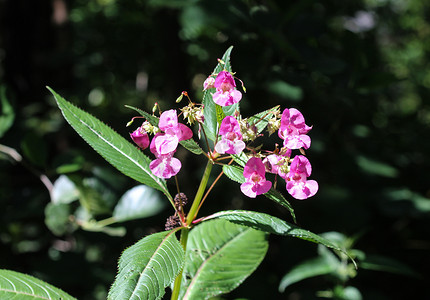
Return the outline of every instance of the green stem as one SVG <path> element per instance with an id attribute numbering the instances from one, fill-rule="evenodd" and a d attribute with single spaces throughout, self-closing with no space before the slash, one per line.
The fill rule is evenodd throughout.
<path id="1" fill-rule="evenodd" d="M 178 299 L 181 285 L 183 270 L 183 268 L 177 276 L 174 283 L 174 287 L 172 291 L 171 300 L 176 300 Z M 183 228 L 181 229 L 180 242 L 184 250 L 185 252 L 186 250 L 186 248 L 189 230 L 188 228 Z"/>
<path id="2" fill-rule="evenodd" d="M 189 212 L 187 218 L 187 225 L 191 225 L 193 221 L 196 217 L 200 203 L 204 194 L 210 174 L 212 169 L 213 163 L 212 161 L 208 160 L 202 179 Z"/>

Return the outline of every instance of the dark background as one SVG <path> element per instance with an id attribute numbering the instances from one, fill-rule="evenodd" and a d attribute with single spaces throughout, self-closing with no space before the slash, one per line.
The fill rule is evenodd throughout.
<path id="1" fill-rule="evenodd" d="M 127 104 L 150 111 L 156 101 L 165 109 L 182 107 L 173 101 L 186 89 L 195 102 L 201 97 L 201 84 L 227 48 L 233 44 L 232 68 L 246 85 L 247 92 L 241 102 L 242 115 L 248 116 L 279 104 L 282 108 L 295 107 L 302 111 L 308 125 L 314 126 L 311 132 L 312 146 L 306 153 L 313 166 L 312 178 L 318 181 L 320 189 L 316 196 L 304 201 L 288 198 L 295 209 L 299 225 L 316 233 L 335 231 L 358 237 L 354 247 L 370 255 L 381 255 L 402 263 L 418 273 L 418 277 L 362 269 L 346 283 L 359 289 L 364 299 L 428 299 L 430 232 L 429 140 L 430 118 L 429 90 L 430 84 L 430 45 L 429 2 L 419 0 L 403 1 L 386 0 L 346 1 L 291 1 L 107 0 L 46 1 L 0 0 L 0 82 L 14 108 L 15 120 L 12 127 L 0 140 L 0 144 L 13 148 L 24 156 L 25 164 L 17 163 L 4 154 L 0 162 L 0 203 L 2 210 L 0 225 L 0 267 L 35 275 L 80 299 L 103 299 L 116 274 L 117 260 L 123 250 L 148 233 L 163 230 L 165 218 L 172 212 L 166 210 L 158 216 L 126 223 L 127 233 L 123 238 L 73 228 L 57 237 L 46 227 L 44 209 L 50 200 L 48 191 L 36 175 L 43 172 L 53 182 L 61 173 L 57 167 L 67 161 L 79 161 L 81 167 L 68 174 L 77 178 L 92 176 L 96 168 L 103 167 L 102 173 L 113 176 L 116 185 L 110 187 L 115 202 L 122 193 L 136 184 L 107 165 L 66 123 L 45 86 L 50 86 L 68 100 L 99 118 L 126 137 L 130 130 L 124 125 L 136 114 L 123 106 Z M 300 240 L 271 236 L 268 255 L 256 272 L 226 299 L 242 297 L 250 299 L 316 299 L 316 291 L 331 289 L 337 280 L 327 277 L 309 279 L 291 286 L 283 294 L 277 291 L 282 277 L 292 266 L 305 259 L 316 256 L 316 246 Z M 263 211 L 292 222 L 290 214 L 265 198 L 249 199 L 240 194 L 238 186 L 225 180 L 207 201 L 201 215 L 225 209 L 247 209 Z M 205 161 L 185 152 L 178 151 L 185 167 L 178 176 L 183 190 L 191 196 L 198 184 Z"/>

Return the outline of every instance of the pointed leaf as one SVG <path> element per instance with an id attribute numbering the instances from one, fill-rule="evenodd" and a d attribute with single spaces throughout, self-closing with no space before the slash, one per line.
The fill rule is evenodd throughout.
<path id="1" fill-rule="evenodd" d="M 162 191 L 170 200 L 172 198 L 167 189 L 165 181 L 155 176 L 149 168 L 150 159 L 146 156 L 137 148 L 109 127 L 94 117 L 70 103 L 60 96 L 49 87 L 48 88 L 54 96 L 65 118 L 68 122 L 80 135 L 87 143 L 110 163 L 120 171 L 126 175 L 142 183 Z"/>
<path id="2" fill-rule="evenodd" d="M 160 299 L 165 293 L 165 289 L 175 278 L 182 268 L 184 261 L 184 251 L 181 245 L 176 238 L 175 231 L 166 231 L 147 236 L 135 244 L 124 251 L 119 261 L 118 274 L 109 292 L 108 297 L 109 300 L 139 299 Z"/>
<path id="3" fill-rule="evenodd" d="M 238 225 L 222 220 L 215 220 L 210 222 L 205 222 L 195 227 L 190 233 L 188 238 L 186 264 L 184 268 L 181 292 L 181 299 L 207 299 L 213 296 L 229 292 L 241 284 L 258 266 L 263 259 L 267 251 L 268 247 L 267 237 L 265 233 L 255 230 L 251 228 Z"/>
<path id="4" fill-rule="evenodd" d="M 138 185 L 129 190 L 123 195 L 118 203 L 115 208 L 113 213 L 113 217 L 119 222 L 141 218 L 149 217 L 157 214 L 162 211 L 165 206 L 165 202 L 161 200 L 160 194 L 156 190 L 144 185 Z"/>
<path id="5" fill-rule="evenodd" d="M 148 122 L 152 125 L 154 126 L 158 126 L 159 120 L 159 118 L 144 111 L 138 108 L 132 106 L 126 105 L 124 106 L 131 109 L 132 109 L 139 113 L 141 116 L 145 117 Z"/>
<path id="6" fill-rule="evenodd" d="M 180 141 L 180 144 L 185 148 L 194 154 L 199 155 L 204 153 L 204 152 L 201 148 L 197 142 L 192 139 L 190 139 L 186 140 Z"/>
<path id="7" fill-rule="evenodd" d="M 208 139 L 215 141 L 217 132 L 218 125 L 217 112 L 216 105 L 212 98 L 212 94 L 215 92 L 214 88 L 204 91 L 202 104 L 203 103 L 204 107 L 203 111 L 205 120 L 203 126 Z M 225 69 L 232 73 L 230 61 L 230 57 L 233 46 L 230 46 L 223 55 L 222 59 L 225 63 L 225 66 L 218 63 L 214 70 L 212 74 L 217 74 Z M 234 107 L 231 113 L 232 108 L 222 109 L 226 115 L 232 115 L 234 112 Z M 231 106 L 237 107 L 237 104 Z"/>
<path id="8" fill-rule="evenodd" d="M 285 207 L 289 210 L 292 216 L 295 223 L 296 219 L 295 215 L 294 210 L 290 204 L 284 197 L 280 192 L 272 188 L 268 191 L 268 192 L 263 195 L 267 197 L 267 198 Z M 241 184 L 241 183 L 245 182 L 245 178 L 243 175 L 243 168 L 238 166 L 224 165 L 223 167 L 223 171 L 226 176 L 232 180 L 237 182 Z"/>
<path id="9" fill-rule="evenodd" d="M 76 299 L 59 289 L 32 276 L 9 270 L 2 269 L 0 272 L 0 299 L 12 299 L 27 300 L 46 299 L 44 300 L 56 299 L 69 300 Z"/>
<path id="10" fill-rule="evenodd" d="M 330 241 L 318 235 L 282 220 L 276 217 L 266 214 L 257 212 L 240 210 L 234 210 L 230 211 L 222 211 L 202 219 L 205 220 L 220 218 L 225 219 L 233 223 L 251 227 L 252 228 L 266 232 L 280 235 L 296 237 L 302 239 L 316 243 L 345 253 L 345 251 L 335 245 Z"/>

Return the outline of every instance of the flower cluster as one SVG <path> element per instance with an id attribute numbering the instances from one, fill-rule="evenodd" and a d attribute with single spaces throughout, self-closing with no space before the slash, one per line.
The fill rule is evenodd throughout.
<path id="1" fill-rule="evenodd" d="M 284 179 L 286 183 L 286 189 L 291 196 L 297 199 L 306 199 L 316 194 L 318 187 L 316 180 L 308 180 L 312 170 L 311 164 L 304 154 L 303 149 L 308 149 L 312 143 L 308 133 L 313 127 L 307 125 L 301 112 L 294 108 L 284 109 L 282 114 L 278 107 L 270 111 L 257 122 L 242 118 L 238 111 L 223 118 L 217 132 L 213 150 L 209 150 L 207 157 L 215 163 L 219 162 L 224 155 L 239 155 L 246 149 L 250 150 L 249 157 L 244 167 L 243 174 L 245 181 L 241 184 L 240 189 L 246 196 L 254 198 L 258 195 L 266 193 L 272 188 L 272 182 L 266 179 L 266 173 L 275 174 L 275 181 L 279 177 Z M 159 177 L 167 179 L 177 174 L 181 168 L 181 162 L 173 156 L 180 141 L 192 138 L 193 134 L 190 128 L 183 124 L 179 123 L 176 111 L 172 109 L 164 112 L 160 115 L 158 128 L 149 126 L 148 122 L 144 122 L 154 135 L 150 144 L 148 134 L 143 125 L 131 134 L 131 137 L 136 144 L 143 149 L 150 145 L 150 150 L 157 158 L 150 163 L 150 168 L 153 174 Z M 206 79 L 203 85 L 204 90 L 210 90 L 213 102 L 222 107 L 233 105 L 242 99 L 242 93 L 236 89 L 235 79 L 230 71 L 224 70 L 217 74 L 213 74 Z M 280 149 L 276 143 L 275 151 L 262 151 L 258 148 L 247 147 L 245 143 L 249 141 L 253 142 L 261 134 L 256 125 L 262 118 L 266 122 L 269 135 L 277 131 L 283 142 Z M 196 106 L 191 101 L 187 93 L 183 91 L 177 104 L 184 94 L 190 100 L 190 104 L 181 109 L 184 118 L 191 124 L 197 121 L 200 129 L 205 121 L 202 105 Z M 299 149 L 302 154 L 292 157 L 292 151 Z"/>
<path id="2" fill-rule="evenodd" d="M 159 177 L 167 179 L 177 174 L 181 168 L 181 162 L 173 156 L 180 141 L 186 140 L 192 138 L 193 134 L 190 128 L 185 125 L 178 122 L 178 117 L 176 112 L 174 109 L 163 112 L 160 116 L 158 127 L 162 132 L 156 133 L 150 144 L 150 151 L 155 155 L 156 159 L 151 162 L 149 166 L 153 174 Z M 149 139 L 145 130 L 142 126 L 131 134 L 131 137 L 138 146 L 143 149 L 147 148 L 149 144 Z"/>

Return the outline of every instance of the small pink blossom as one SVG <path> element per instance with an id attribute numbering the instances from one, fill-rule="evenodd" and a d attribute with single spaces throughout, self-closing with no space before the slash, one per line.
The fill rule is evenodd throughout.
<path id="1" fill-rule="evenodd" d="M 235 118 L 231 116 L 226 116 L 223 120 L 221 124 L 219 132 L 222 136 L 221 140 L 215 145 L 215 151 L 221 154 L 238 154 L 242 152 L 245 147 L 245 143 L 243 142 L 239 123 Z"/>
<path id="2" fill-rule="evenodd" d="M 159 126 L 160 130 L 164 131 L 164 134 L 156 135 L 154 138 L 155 142 L 155 146 L 157 150 L 160 154 L 167 154 L 175 151 L 180 141 L 190 139 L 193 134 L 190 128 L 185 125 L 181 123 L 178 123 L 178 119 L 177 115 L 176 110 L 172 109 L 164 112 L 160 115 Z"/>
<path id="3" fill-rule="evenodd" d="M 305 120 L 301 112 L 294 108 L 284 109 L 281 119 L 281 125 L 278 132 L 279 137 L 284 140 L 284 146 L 290 149 L 297 149 L 302 148 L 309 149 L 311 142 L 310 136 L 306 135 L 312 128 L 305 124 Z"/>
<path id="4" fill-rule="evenodd" d="M 263 194 L 269 191 L 272 185 L 273 184 L 265 179 L 265 167 L 261 159 L 256 157 L 251 157 L 248 161 L 245 166 L 243 174 L 247 181 L 241 184 L 240 188 L 243 193 L 250 198 L 254 198 L 258 195 Z"/>
<path id="5" fill-rule="evenodd" d="M 288 173 L 287 168 L 288 160 L 291 154 L 291 149 L 286 149 L 286 152 L 283 154 L 271 154 L 264 158 L 263 162 L 265 166 L 267 172 L 274 174 L 278 174 L 280 177 L 284 178 L 286 177 Z"/>
<path id="6" fill-rule="evenodd" d="M 286 178 L 287 183 L 286 188 L 289 194 L 290 194 L 295 198 L 301 200 L 306 199 L 316 194 L 318 190 L 318 183 L 314 180 L 306 180 L 311 175 L 312 169 L 311 165 L 309 161 L 304 155 L 299 155 L 295 156 L 290 166 L 290 170 Z"/>
<path id="7" fill-rule="evenodd" d="M 176 149 L 171 152 L 165 154 L 161 154 L 157 149 L 156 142 L 158 137 L 165 135 L 161 133 L 157 133 L 151 142 L 150 150 L 157 158 L 151 162 L 149 166 L 152 172 L 155 176 L 167 179 L 176 175 L 180 171 L 181 167 L 181 163 L 178 159 L 173 157 L 173 155 Z"/>
<path id="8" fill-rule="evenodd" d="M 204 82 L 203 84 L 204 88 L 203 90 L 208 90 L 206 89 L 214 88 L 215 78 L 213 76 L 209 76 Z"/>
<path id="9" fill-rule="evenodd" d="M 241 92 L 236 89 L 236 85 L 233 77 L 230 72 L 225 71 L 221 71 L 217 76 L 214 83 L 214 87 L 216 88 L 216 92 L 213 95 L 213 99 L 215 103 L 221 106 L 229 106 L 233 104 L 237 103 L 241 100 L 242 96 Z"/>
<path id="10" fill-rule="evenodd" d="M 142 127 L 138 127 L 134 132 L 130 134 L 131 139 L 142 149 L 146 149 L 149 145 L 149 138 L 147 133 Z"/>

